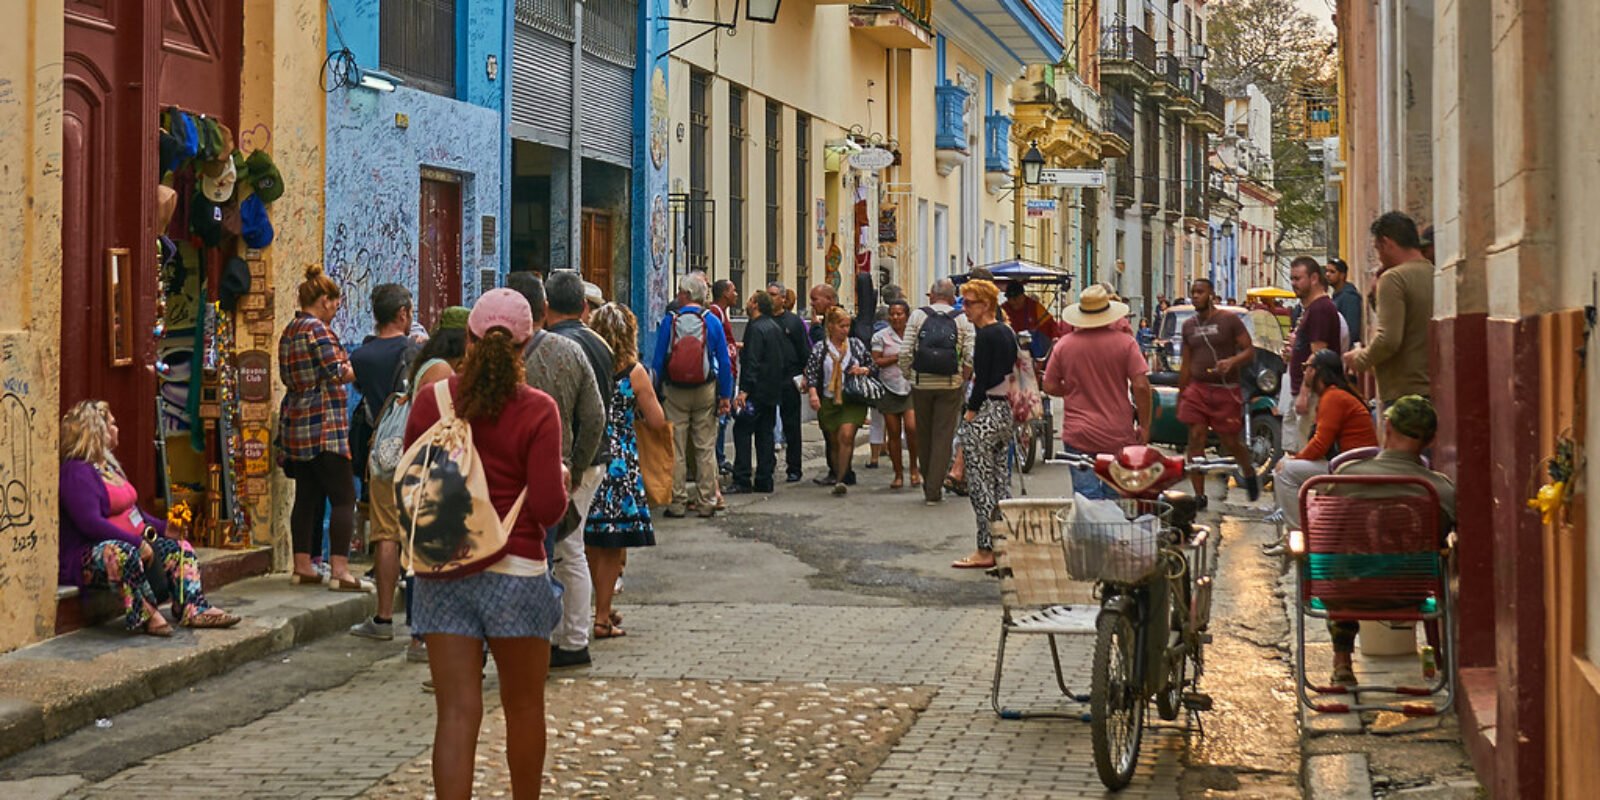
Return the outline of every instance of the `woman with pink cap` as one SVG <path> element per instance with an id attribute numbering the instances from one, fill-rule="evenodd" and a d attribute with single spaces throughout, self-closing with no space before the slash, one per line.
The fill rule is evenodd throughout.
<path id="1" fill-rule="evenodd" d="M 433 775 L 437 796 L 442 800 L 471 797 L 477 739 L 482 717 L 482 656 L 485 641 L 497 664 L 507 727 L 507 757 L 515 797 L 539 797 L 545 753 L 544 686 L 549 666 L 549 637 L 561 614 L 560 593 L 548 574 L 544 529 L 559 522 L 567 506 L 567 478 L 562 460 L 559 411 L 550 396 L 526 385 L 521 351 L 534 332 L 531 309 L 520 293 L 499 287 L 482 295 L 468 317 L 468 346 L 459 374 L 447 379 L 456 415 L 467 421 L 487 479 L 490 502 L 501 516 L 507 515 L 526 489 L 526 500 L 512 524 L 509 543 L 501 557 L 470 576 L 447 578 L 418 577 L 411 627 L 425 638 L 438 715 L 434 742 Z M 407 422 L 405 442 L 407 449 L 440 418 L 439 406 L 432 391 L 418 394 Z"/>

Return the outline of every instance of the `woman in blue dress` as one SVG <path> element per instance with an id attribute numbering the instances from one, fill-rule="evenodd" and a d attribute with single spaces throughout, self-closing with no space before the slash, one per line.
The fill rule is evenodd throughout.
<path id="1" fill-rule="evenodd" d="M 597 491 L 584 527 L 584 544 L 594 587 L 595 607 L 594 639 L 624 636 L 620 615 L 613 610 L 612 603 L 626 548 L 655 546 L 654 530 L 640 465 L 636 423 L 658 430 L 667 423 L 647 370 L 638 359 L 638 329 L 636 317 L 627 307 L 610 302 L 593 312 L 589 325 L 611 348 L 615 367 L 615 387 L 606 428 L 612 456 L 605 476 Z"/>

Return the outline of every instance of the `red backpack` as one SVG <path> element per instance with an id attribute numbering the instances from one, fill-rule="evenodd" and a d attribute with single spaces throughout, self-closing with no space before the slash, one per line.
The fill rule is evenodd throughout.
<path id="1" fill-rule="evenodd" d="M 680 311 L 674 312 L 670 339 L 665 378 L 668 383 L 681 386 L 701 386 L 713 379 L 713 374 L 708 345 L 708 327 L 704 318 L 705 310 L 690 313 Z"/>

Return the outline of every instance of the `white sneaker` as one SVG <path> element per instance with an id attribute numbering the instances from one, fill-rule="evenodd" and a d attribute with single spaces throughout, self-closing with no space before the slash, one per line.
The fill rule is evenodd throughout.
<path id="1" fill-rule="evenodd" d="M 392 622 L 386 623 L 379 623 L 370 616 L 362 622 L 352 626 L 349 630 L 350 635 L 362 638 L 384 641 L 389 641 L 394 638 Z"/>
<path id="2" fill-rule="evenodd" d="M 413 639 L 407 647 L 406 656 L 407 663 L 428 663 L 428 654 L 425 644 L 419 640 Z"/>

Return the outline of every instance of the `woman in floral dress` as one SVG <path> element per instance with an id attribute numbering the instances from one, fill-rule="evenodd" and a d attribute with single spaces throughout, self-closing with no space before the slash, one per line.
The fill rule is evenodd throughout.
<path id="1" fill-rule="evenodd" d="M 584 542 L 595 595 L 595 639 L 624 636 L 620 616 L 611 607 L 626 548 L 655 546 L 654 530 L 640 465 L 636 427 L 639 422 L 654 430 L 667 424 L 648 372 L 638 359 L 636 318 L 627 307 L 611 302 L 593 312 L 589 325 L 611 348 L 616 369 L 614 393 L 606 429 L 612 456 L 605 476 L 597 491 L 584 527 Z"/>

